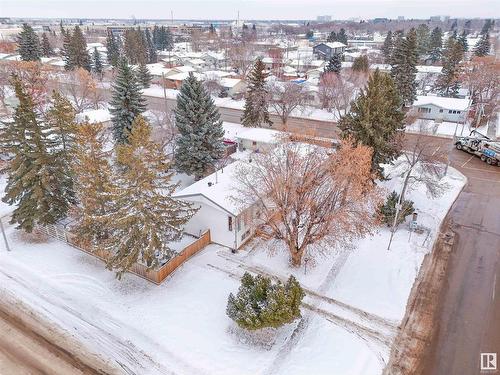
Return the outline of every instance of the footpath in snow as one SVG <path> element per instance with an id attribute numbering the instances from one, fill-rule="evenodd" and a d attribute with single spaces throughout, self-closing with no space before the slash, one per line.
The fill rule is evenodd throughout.
<path id="1" fill-rule="evenodd" d="M 307 268 L 293 269 L 288 267 L 286 250 L 278 248 L 274 255 L 270 256 L 264 243 L 254 241 L 245 249 L 235 254 L 218 245 L 211 245 L 189 260 L 159 287 L 128 273 L 120 282 L 97 259 L 58 241 L 50 239 L 41 243 L 30 242 L 3 219 L 12 250 L 8 252 L 0 241 L 0 300 L 19 298 L 38 314 L 77 338 L 92 351 L 114 362 L 117 367 L 139 374 L 278 374 L 353 375 L 380 374 L 384 368 L 397 327 L 404 315 L 407 299 L 424 256 L 431 248 L 439 226 L 447 211 L 465 183 L 465 178 L 451 167 L 444 180 L 451 186 L 442 197 L 431 201 L 420 186 L 408 193 L 419 213 L 419 223 L 428 228 L 430 232 L 409 235 L 406 225 L 400 225 L 390 251 L 386 251 L 390 230 L 381 227 L 374 235 L 353 243 L 351 249 L 343 249 L 308 262 Z M 228 330 L 233 324 L 225 313 L 228 293 L 237 291 L 240 277 L 245 271 L 268 274 L 284 279 L 293 272 L 307 291 L 302 310 L 303 319 L 282 329 L 271 347 L 266 349 L 243 343 Z M 396 178 L 383 183 L 388 190 L 399 190 L 401 181 Z M 9 213 L 10 207 L 0 203 L 0 212 Z M 0 178 L 0 192 L 4 190 L 5 180 Z"/>

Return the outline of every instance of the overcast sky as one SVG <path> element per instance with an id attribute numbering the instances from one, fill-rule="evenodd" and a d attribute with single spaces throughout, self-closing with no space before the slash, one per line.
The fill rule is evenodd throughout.
<path id="1" fill-rule="evenodd" d="M 427 18 L 432 15 L 446 15 L 463 18 L 484 17 L 500 17 L 500 0 L 342 0 L 338 1 L 332 0 L 219 0 L 215 1 L 205 0 L 148 0 L 144 1 L 126 0 L 0 0 L 0 16 L 5 17 L 95 18 L 144 18 L 169 19 L 171 10 L 175 19 L 236 19 L 238 10 L 240 11 L 240 19 L 314 19 L 319 15 L 330 15 L 335 19 L 386 17 L 393 18 L 401 15 L 410 18 Z"/>

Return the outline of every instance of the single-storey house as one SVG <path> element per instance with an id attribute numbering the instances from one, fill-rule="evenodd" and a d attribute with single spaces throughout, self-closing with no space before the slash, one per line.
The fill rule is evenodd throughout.
<path id="1" fill-rule="evenodd" d="M 333 42 L 331 43 L 322 43 L 318 44 L 313 47 L 313 53 L 319 58 L 324 60 L 328 60 L 334 55 L 339 54 L 343 54 L 345 51 L 346 45 L 342 43 L 338 42 Z"/>
<path id="2" fill-rule="evenodd" d="M 245 81 L 241 79 L 236 78 L 232 78 L 224 77 L 220 79 L 220 83 L 224 91 L 227 95 L 228 96 L 233 98 L 243 94 L 246 92 L 247 85 Z"/>
<path id="3" fill-rule="evenodd" d="M 240 248 L 253 234 L 253 229 L 249 221 L 254 214 L 255 209 L 253 205 L 239 203 L 233 198 L 237 192 L 238 180 L 236 176 L 240 167 L 244 167 L 246 161 L 239 160 L 198 181 L 173 195 L 174 198 L 193 203 L 199 209 L 186 225 L 184 231 L 189 234 L 199 236 L 209 228 L 212 242 L 222 245 L 234 250 Z"/>
<path id="4" fill-rule="evenodd" d="M 278 144 L 285 133 L 276 130 L 263 128 L 249 128 L 242 131 L 237 134 L 236 137 L 238 143 L 238 147 L 240 151 L 244 151 L 249 150 L 255 152 L 267 152 L 273 148 Z"/>
<path id="5" fill-rule="evenodd" d="M 416 100 L 413 104 L 413 108 L 415 108 L 419 117 L 420 118 L 440 121 L 453 122 L 461 122 L 465 120 L 467 111 L 469 106 L 469 99 L 464 99 L 434 96 L 417 96 Z"/>

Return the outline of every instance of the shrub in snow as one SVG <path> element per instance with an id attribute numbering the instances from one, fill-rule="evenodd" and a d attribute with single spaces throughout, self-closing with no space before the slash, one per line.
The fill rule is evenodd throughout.
<path id="1" fill-rule="evenodd" d="M 226 312 L 229 317 L 237 323 L 239 327 L 249 330 L 256 330 L 269 327 L 276 328 L 291 322 L 300 317 L 300 304 L 305 294 L 303 290 L 296 279 L 292 275 L 284 285 L 280 282 L 272 284 L 270 279 L 259 275 L 254 277 L 248 273 L 245 273 L 241 281 L 240 287 L 236 296 L 231 293 L 229 296 Z"/>
<path id="2" fill-rule="evenodd" d="M 399 199 L 399 195 L 394 190 L 387 198 L 385 203 L 379 207 L 379 212 L 381 216 L 382 221 L 389 226 L 392 226 L 393 224 L 396 213 L 396 205 Z M 399 213 L 397 225 L 398 225 L 405 221 L 406 217 L 414 212 L 413 201 L 407 200 L 402 201 L 402 207 Z"/>

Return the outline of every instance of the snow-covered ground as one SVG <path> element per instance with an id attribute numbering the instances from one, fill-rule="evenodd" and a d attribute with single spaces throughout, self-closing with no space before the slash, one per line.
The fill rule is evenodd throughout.
<path id="1" fill-rule="evenodd" d="M 389 348 L 397 326 L 403 317 L 407 299 L 424 255 L 429 251 L 437 234 L 437 228 L 465 182 L 465 178 L 451 167 L 445 180 L 451 187 L 441 198 L 430 200 L 420 186 L 407 194 L 419 211 L 418 223 L 430 229 L 430 234 L 410 234 L 403 224 L 395 235 L 391 250 L 387 251 L 389 231 L 382 227 L 374 235 L 353 243 L 351 249 L 343 249 L 308 262 L 307 268 L 289 269 L 286 252 L 278 247 L 274 255 L 270 256 L 265 244 L 254 241 L 237 255 L 218 245 L 210 245 L 183 265 L 159 287 L 128 273 L 120 282 L 96 259 L 55 240 L 41 243 L 28 242 L 4 219 L 12 251 L 6 253 L 4 245 L 0 240 L 0 298 L 20 298 L 35 311 L 78 338 L 92 350 L 114 360 L 136 373 L 145 374 L 173 373 L 178 374 L 312 374 L 373 375 L 381 373 L 389 354 Z M 281 329 L 274 345 L 266 349 L 243 343 L 227 329 L 233 325 L 225 313 L 228 294 L 237 290 L 240 276 L 246 271 L 268 273 L 285 278 L 292 272 L 308 291 L 300 322 Z M 383 183 L 388 190 L 399 189 L 400 179 L 396 178 Z M 0 191 L 3 191 L 5 180 L 0 179 Z"/>
<path id="2" fill-rule="evenodd" d="M 419 133 L 449 138 L 453 138 L 454 135 L 459 136 L 468 136 L 473 129 L 469 124 L 464 124 L 452 122 L 438 122 L 431 120 L 418 119 L 412 124 L 406 126 L 406 132 L 413 133 Z M 488 126 L 484 125 L 476 129 L 479 133 L 486 135 L 488 130 Z"/>

